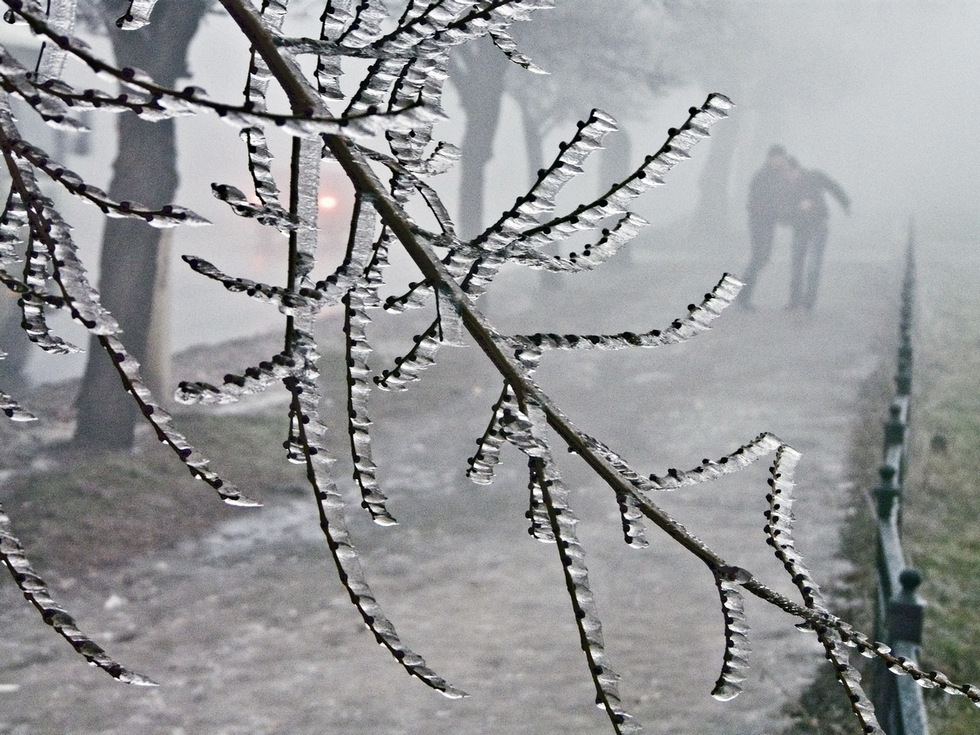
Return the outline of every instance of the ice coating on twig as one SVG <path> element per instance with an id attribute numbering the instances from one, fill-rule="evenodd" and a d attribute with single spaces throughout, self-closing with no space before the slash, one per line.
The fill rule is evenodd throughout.
<path id="1" fill-rule="evenodd" d="M 146 26 L 150 21 L 150 16 L 157 0 L 131 0 L 128 9 L 124 15 L 117 19 L 116 24 L 121 30 L 135 30 Z"/>
<path id="2" fill-rule="evenodd" d="M 347 335 L 348 395 L 348 429 L 354 470 L 353 474 L 362 495 L 362 506 L 368 510 L 373 520 L 380 525 L 395 525 L 396 521 L 386 508 L 386 498 L 378 483 L 375 464 L 372 457 L 372 445 L 370 433 L 371 420 L 368 411 L 368 403 L 371 391 L 370 372 L 367 361 L 371 351 L 367 336 L 367 325 L 371 322 L 366 312 L 366 304 L 377 297 L 366 281 L 362 281 L 360 286 L 351 289 L 345 299 L 345 331 Z"/>
<path id="3" fill-rule="evenodd" d="M 313 319 L 322 305 L 345 304 L 348 431 L 355 478 L 365 507 L 382 524 L 393 523 L 377 480 L 369 409 L 372 389 L 405 386 L 421 376 L 443 344 L 477 343 L 505 380 L 467 474 L 478 484 L 489 483 L 505 442 L 528 456 L 530 534 L 556 547 L 598 701 L 617 732 L 635 732 L 639 727 L 621 705 L 617 676 L 608 666 L 582 546 L 551 444 L 556 436 L 604 479 L 615 495 L 627 544 L 644 547 L 644 522 L 656 527 L 706 564 L 714 576 L 724 616 L 726 644 L 716 698 L 729 699 L 741 685 L 747 648 L 742 596 L 748 591 L 804 621 L 822 642 L 864 726 L 873 728 L 873 714 L 846 659 L 848 646 L 920 681 L 980 701 L 980 691 L 898 658 L 826 611 L 792 541 L 789 511 L 793 451 L 772 434 L 762 434 L 730 454 L 694 468 L 642 476 L 611 447 L 577 429 L 532 379 L 547 351 L 661 346 L 702 334 L 736 295 L 739 283 L 730 275 L 671 325 L 640 334 L 624 331 L 606 335 L 500 335 L 474 304 L 506 262 L 571 274 L 599 267 L 634 238 L 645 222 L 627 209 L 635 197 L 657 184 L 730 109 L 728 98 L 713 94 L 638 168 L 598 197 L 570 210 L 557 212 L 556 195 L 584 172 L 587 160 L 617 128 L 610 115 L 594 110 L 527 191 L 485 234 L 461 243 L 449 210 L 427 178 L 444 172 L 460 157 L 457 147 L 434 139 L 433 123 L 439 119 L 451 48 L 486 35 L 518 66 L 534 66 L 513 41 L 510 26 L 553 4 L 546 0 L 408 2 L 396 20 L 383 0 L 329 2 L 321 18 L 319 38 L 283 38 L 286 2 L 221 0 L 228 12 L 257 23 L 241 26 L 252 48 L 243 104 L 211 101 L 200 88 L 166 89 L 138 69 L 114 69 L 63 28 L 47 21 L 40 3 L 5 0 L 12 12 L 47 40 L 51 59 L 72 57 L 126 91 L 78 90 L 54 77 L 40 80 L 4 54 L 0 59 L 1 95 L 21 97 L 50 124 L 77 128 L 73 110 L 98 110 L 156 120 L 208 111 L 242 130 L 253 194 L 219 183 L 213 192 L 253 227 L 274 227 L 289 238 L 286 286 L 228 275 L 202 257 L 184 257 L 194 270 L 228 289 L 276 306 L 285 315 L 285 344 L 279 353 L 215 384 L 182 382 L 178 395 L 182 401 L 221 404 L 282 383 L 290 394 L 287 460 L 305 465 L 325 536 L 341 579 L 368 628 L 406 670 L 451 697 L 462 695 L 404 646 L 370 590 L 345 522 L 343 493 L 328 473 L 335 464 L 326 449 Z M 111 216 L 140 217 L 156 225 L 189 224 L 190 214 L 175 207 L 154 209 L 112 200 L 23 139 L 11 123 L 0 141 L 13 182 L 0 223 L 0 282 L 20 297 L 29 331 L 50 350 L 63 347 L 46 326 L 46 310 L 63 308 L 95 335 L 117 365 L 122 382 L 160 437 L 228 502 L 248 502 L 209 469 L 207 460 L 189 445 L 143 384 L 138 365 L 119 339 L 119 328 L 89 283 L 68 228 L 33 179 L 38 170 Z M 649 492 L 684 487 L 730 474 L 775 451 L 768 515 L 770 540 L 803 595 L 804 605 L 785 598 L 722 559 L 650 500 Z M 432 307 L 436 314 L 394 366 L 373 374 L 369 309 L 382 307 L 379 291 L 390 249 L 403 246 L 423 273 L 402 296 L 391 297 L 383 305 L 392 315 L 413 307 Z M 355 202 L 344 263 L 318 282 L 313 275 L 318 249 L 316 197 L 320 167 L 328 156 L 355 182 Z M 269 142 L 276 128 L 293 137 L 288 209 L 283 205 Z M 272 80 L 288 91 L 289 111 L 270 110 L 267 91 Z M 153 2 L 133 0 L 129 25 L 146 22 Z M 588 244 L 567 255 L 549 254 L 573 234 Z M 316 53 L 316 70 L 309 81 L 294 56 Z M 0 407 L 15 418 L 27 416 L 11 397 L 0 393 Z M 423 226 L 405 213 L 417 205 L 432 224 Z M 362 74 L 340 85 L 343 72 Z M 25 264 L 23 278 L 11 266 Z"/>
<path id="4" fill-rule="evenodd" d="M 105 671 L 114 678 L 125 683 L 143 686 L 156 686 L 152 680 L 123 666 L 110 657 L 102 647 L 80 630 L 76 621 L 51 595 L 48 586 L 32 567 L 19 540 L 13 534 L 10 519 L 0 503 L 0 558 L 26 599 L 37 609 L 45 623 L 51 626 L 68 641 L 75 651 L 93 665 Z"/>
<path id="5" fill-rule="evenodd" d="M 636 486 L 643 490 L 671 490 L 715 479 L 738 471 L 761 458 L 785 446 L 779 438 L 768 432 L 761 434 L 751 441 L 717 460 L 704 459 L 700 465 L 686 471 L 671 468 L 661 475 L 652 473 L 646 482 L 640 481 Z"/>
<path id="6" fill-rule="evenodd" d="M 546 516 L 561 560 L 582 646 L 597 693 L 596 704 L 606 711 L 615 732 L 624 735 L 640 732 L 640 725 L 624 707 L 619 694 L 619 676 L 608 663 L 602 633 L 602 627 L 598 614 L 585 563 L 585 551 L 578 539 L 576 529 L 578 521 L 568 505 L 568 494 L 546 444 L 539 437 L 545 426 L 544 417 L 535 407 L 529 406 L 536 419 L 531 419 L 531 441 L 538 446 L 526 446 L 522 451 L 528 452 L 531 481 L 540 495 L 542 514 Z"/>
<path id="7" fill-rule="evenodd" d="M 199 88 L 188 87 L 183 90 L 171 89 L 157 84 L 143 72 L 131 68 L 117 69 L 88 51 L 85 44 L 78 39 L 57 33 L 41 17 L 13 8 L 14 12 L 28 23 L 34 32 L 44 36 L 91 68 L 100 77 L 111 79 L 139 91 L 136 101 L 131 100 L 129 94 L 113 95 L 97 90 L 86 90 L 82 93 L 68 92 L 62 87 L 37 88 L 43 95 L 62 98 L 81 109 L 96 108 L 131 112 L 144 118 L 154 120 L 192 113 L 197 109 L 210 111 L 229 124 L 240 129 L 271 124 L 298 137 L 314 138 L 325 133 L 347 135 L 374 135 L 384 128 L 409 130 L 418 125 L 430 125 L 443 115 L 437 110 L 430 110 L 415 102 L 385 111 L 367 110 L 363 113 L 356 112 L 338 117 L 256 111 L 249 105 L 236 106 L 208 99 Z"/>
<path id="8" fill-rule="evenodd" d="M 429 667 L 423 658 L 404 645 L 391 622 L 383 612 L 365 578 L 356 549 L 346 524 L 343 498 L 327 471 L 330 461 L 318 439 L 327 429 L 320 422 L 318 413 L 319 391 L 315 381 L 307 377 L 315 373 L 316 351 L 315 344 L 308 333 L 297 330 L 294 339 L 298 357 L 306 362 L 309 369 L 301 371 L 300 377 L 287 379 L 286 384 L 292 395 L 291 411 L 297 419 L 294 449 L 297 453 L 296 458 L 306 466 L 308 479 L 313 489 L 320 516 L 320 523 L 343 584 L 368 627 L 378 640 L 409 673 L 449 698 L 461 698 L 466 694 L 452 686 Z"/>
<path id="9" fill-rule="evenodd" d="M 803 563 L 802 555 L 796 550 L 792 532 L 793 523 L 792 506 L 793 502 L 794 470 L 800 458 L 800 453 L 786 445 L 781 445 L 777 451 L 770 472 L 766 531 L 768 544 L 773 547 L 777 559 L 781 562 L 800 593 L 807 608 L 826 613 L 827 609 L 819 589 L 809 570 Z M 848 700 L 852 711 L 868 732 L 881 733 L 873 705 L 862 688 L 860 672 L 850 664 L 848 651 L 840 632 L 835 627 L 812 624 L 812 628 L 823 646 L 827 657 L 834 669 L 839 681 L 848 693 Z"/>
<path id="10" fill-rule="evenodd" d="M 23 408 L 15 399 L 8 394 L 0 390 L 0 409 L 6 417 L 15 422 L 25 422 L 38 420 L 36 416 Z M 0 359 L 4 359 L 5 353 L 0 353 Z"/>
<path id="11" fill-rule="evenodd" d="M 710 293 L 706 294 L 700 305 L 689 304 L 687 315 L 672 322 L 669 327 L 639 334 L 628 332 L 610 335 L 563 335 L 539 333 L 532 335 L 511 336 L 509 340 L 517 350 L 526 350 L 537 353 L 559 349 L 567 350 L 584 349 L 619 349 L 627 347 L 655 347 L 682 342 L 707 330 L 709 326 L 734 299 L 742 284 L 727 273 Z"/>
<path id="12" fill-rule="evenodd" d="M 494 469 L 500 460 L 500 450 L 507 440 L 507 435 L 500 424 L 505 405 L 509 407 L 513 399 L 509 385 L 505 384 L 500 396 L 492 409 L 492 415 L 488 426 L 483 435 L 476 440 L 477 450 L 473 456 L 467 459 L 469 466 L 466 474 L 475 484 L 488 485 L 492 483 Z"/>
<path id="13" fill-rule="evenodd" d="M 741 684 L 745 679 L 749 668 L 748 655 L 750 648 L 748 641 L 749 626 L 744 611 L 744 600 L 738 583 L 746 580 L 744 570 L 733 567 L 713 570 L 714 580 L 720 596 L 724 622 L 725 648 L 721 673 L 711 693 L 714 698 L 720 701 L 729 701 L 742 692 Z"/>

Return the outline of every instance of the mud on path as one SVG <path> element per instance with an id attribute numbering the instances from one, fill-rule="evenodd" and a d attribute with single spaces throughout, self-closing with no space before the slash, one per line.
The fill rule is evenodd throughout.
<path id="1" fill-rule="evenodd" d="M 263 508 L 237 510 L 189 534 L 182 523 L 218 501 L 212 497 L 175 509 L 169 519 L 173 544 L 79 579 L 50 574 L 54 594 L 116 659 L 162 683 L 158 688 L 125 687 L 86 665 L 25 604 L 9 579 L 0 582 L 0 733 L 144 734 L 382 733 L 386 735 L 593 733 L 608 731 L 584 664 L 555 549 L 526 535 L 526 475 L 520 455 L 507 451 L 493 486 L 475 487 L 464 476 L 465 461 L 486 424 L 501 384 L 476 349 L 446 349 L 412 392 L 385 396 L 373 406 L 380 477 L 401 525 L 387 530 L 370 524 L 351 497 L 349 521 L 377 596 L 405 642 L 469 697 L 449 702 L 405 674 L 367 633 L 336 576 L 300 473 L 293 486 L 249 487 L 249 478 L 231 478 L 265 502 Z M 539 380 L 575 422 L 610 445 L 645 473 L 694 467 L 705 457 L 719 458 L 763 431 L 772 431 L 804 453 L 797 471 L 797 544 L 824 586 L 848 567 L 836 556 L 839 522 L 857 502 L 845 467 L 856 396 L 887 354 L 896 320 L 900 262 L 895 262 L 853 260 L 828 263 L 821 301 L 814 313 L 782 312 L 782 282 L 773 281 L 773 298 L 753 312 L 730 309 L 709 333 L 680 346 L 589 355 L 558 355 L 545 359 Z M 650 733 L 735 735 L 778 732 L 783 703 L 797 695 L 820 661 L 819 647 L 783 614 L 748 598 L 752 666 L 743 695 L 726 704 L 708 696 L 720 669 L 723 645 L 720 607 L 710 574 L 651 527 L 650 548 L 638 552 L 623 545 L 615 499 L 571 456 L 564 466 L 599 606 L 610 663 L 621 674 L 624 703 Z M 553 292 L 548 282 L 507 276 L 487 308 L 502 331 L 638 331 L 668 324 L 719 280 L 721 267 L 652 255 L 619 277 L 616 309 L 600 308 L 614 292 L 600 280 L 582 280 Z M 655 498 L 668 512 L 730 560 L 792 595 L 762 533 L 768 460 L 737 475 Z M 398 354 L 414 333 L 379 325 L 384 353 Z M 549 314 L 536 305 L 552 296 L 561 306 Z M 273 400 L 250 409 L 261 413 L 284 405 Z M 85 555 L 86 548 L 63 548 L 62 556 Z M 341 415 L 339 396 L 326 409 Z M 327 318 L 324 333 L 339 325 Z"/>

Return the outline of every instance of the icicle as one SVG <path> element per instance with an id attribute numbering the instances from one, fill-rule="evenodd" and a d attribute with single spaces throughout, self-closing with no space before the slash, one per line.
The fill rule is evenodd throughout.
<path id="1" fill-rule="evenodd" d="M 398 523 L 386 508 L 387 498 L 380 488 L 372 455 L 372 444 L 370 432 L 371 421 L 368 411 L 368 403 L 370 395 L 369 369 L 367 359 L 371 352 L 366 332 L 370 320 L 366 312 L 365 302 L 371 299 L 370 287 L 363 282 L 348 293 L 345 300 L 345 331 L 347 338 L 348 429 L 352 462 L 354 467 L 354 478 L 360 489 L 362 497 L 362 507 L 368 510 L 373 520 L 380 525 L 389 526 Z"/>
<path id="2" fill-rule="evenodd" d="M 116 24 L 121 30 L 129 31 L 138 29 L 147 25 L 150 21 L 150 16 L 157 0 L 131 0 L 127 11 L 124 15 L 117 19 Z"/>
<path id="3" fill-rule="evenodd" d="M 48 0 L 47 14 L 49 26 L 55 34 L 62 36 L 69 36 L 73 33 L 75 25 L 77 8 L 77 0 Z M 38 71 L 38 81 L 42 83 L 48 80 L 60 80 L 67 56 L 67 51 L 56 44 L 46 44 L 43 51 Z"/>
<path id="4" fill-rule="evenodd" d="M 747 581 L 749 577 L 743 570 L 732 567 L 713 571 L 715 581 L 721 600 L 725 626 L 725 650 L 721 674 L 711 694 L 718 701 L 729 701 L 742 692 L 741 684 L 745 679 L 749 667 L 747 658 L 750 648 L 747 635 L 749 628 L 744 612 L 744 601 L 738 583 Z"/>
<path id="5" fill-rule="evenodd" d="M 297 208 L 294 215 L 300 226 L 295 233 L 298 261 L 294 278 L 297 285 L 302 284 L 307 278 L 315 261 L 318 238 L 317 226 L 320 171 L 320 164 L 322 156 L 322 143 L 317 139 L 303 138 L 295 148 L 295 159 L 292 166 L 299 171 L 295 178 L 296 191 L 292 192 L 297 199 Z"/>
<path id="6" fill-rule="evenodd" d="M 0 409 L 11 421 L 18 422 L 26 422 L 35 421 L 38 417 L 21 407 L 19 403 L 8 394 L 0 390 Z M 3 359 L 5 353 L 0 353 L 0 359 Z"/>
<path id="7" fill-rule="evenodd" d="M 45 582 L 33 569 L 19 540 L 13 534 L 9 518 L 0 503 L 0 557 L 27 600 L 40 612 L 42 619 L 68 641 L 77 652 L 93 665 L 101 669 L 114 678 L 125 683 L 141 686 L 157 686 L 152 680 L 128 669 L 115 661 L 93 640 L 79 629 L 75 619 L 59 604 L 53 599 Z"/>
<path id="8" fill-rule="evenodd" d="M 708 330 L 711 324 L 734 299 L 742 284 L 736 279 L 726 274 L 710 293 L 706 294 L 700 305 L 690 305 L 686 316 L 673 321 L 669 327 L 638 334 L 627 332 L 611 335 L 562 335 L 540 333 L 528 336 L 520 335 L 507 338 L 515 349 L 532 348 L 539 351 L 562 349 L 593 349 L 608 350 L 629 347 L 653 347 L 680 343 Z"/>

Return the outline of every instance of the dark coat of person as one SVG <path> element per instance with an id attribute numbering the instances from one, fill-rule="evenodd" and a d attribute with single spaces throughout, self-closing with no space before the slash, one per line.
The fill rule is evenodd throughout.
<path id="1" fill-rule="evenodd" d="M 850 199 L 839 184 L 823 172 L 817 170 L 801 169 L 797 181 L 788 189 L 785 204 L 789 205 L 784 215 L 779 219 L 796 228 L 807 228 L 826 221 L 830 215 L 824 192 L 831 194 L 846 212 L 850 207 Z"/>

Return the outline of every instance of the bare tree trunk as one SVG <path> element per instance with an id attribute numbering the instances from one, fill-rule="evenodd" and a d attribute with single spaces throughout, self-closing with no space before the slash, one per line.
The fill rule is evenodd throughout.
<path id="1" fill-rule="evenodd" d="M 170 270 L 169 263 L 173 248 L 173 229 L 167 229 L 162 232 L 157 249 L 156 271 L 152 298 L 151 315 L 147 338 L 147 352 L 143 368 L 143 375 L 147 385 L 163 407 L 167 408 L 173 405 L 172 392 L 174 388 L 171 369 L 172 346 L 170 336 L 171 323 L 170 306 Z"/>
<path id="2" fill-rule="evenodd" d="M 597 195 L 601 196 L 606 193 L 614 183 L 622 180 L 631 172 L 632 144 L 630 137 L 626 130 L 620 130 L 604 138 L 604 149 L 600 155 L 600 169 Z M 615 254 L 610 265 L 621 270 L 628 270 L 633 267 L 634 260 L 633 253 L 637 243 L 631 243 Z"/>
<path id="3" fill-rule="evenodd" d="M 135 219 L 109 219 L 106 223 L 102 244 L 100 287 L 102 303 L 113 313 L 123 330 L 123 338 L 131 354 L 142 361 L 147 356 L 147 337 L 150 325 L 160 230 Z M 113 21 L 123 13 L 128 3 L 113 2 L 104 10 L 118 65 L 139 68 L 149 73 L 159 83 L 170 86 L 186 73 L 186 53 L 206 8 L 207 0 L 163 0 L 155 10 L 150 25 L 137 31 L 118 31 Z M 108 195 L 117 200 L 136 200 L 153 207 L 171 202 L 178 185 L 175 126 L 172 119 L 152 123 L 127 113 L 118 116 L 118 151 Z M 131 447 L 137 414 L 130 398 L 120 387 L 119 375 L 95 336 L 90 341 L 88 361 L 77 401 L 77 420 L 73 444 L 88 448 L 122 449 Z"/>
<path id="4" fill-rule="evenodd" d="M 493 152 L 493 144 L 499 120 L 501 103 L 504 91 L 507 62 L 488 42 L 467 45 L 452 57 L 453 79 L 466 116 L 466 125 L 462 143 L 463 155 L 460 164 L 460 181 L 459 228 L 464 237 L 473 237 L 482 230 L 485 193 L 485 170 Z"/>
<path id="5" fill-rule="evenodd" d="M 597 194 L 602 195 L 616 182 L 623 180 L 631 172 L 632 144 L 630 136 L 626 130 L 621 129 L 606 137 L 603 142 L 604 149 L 600 155 L 600 177 Z"/>
<path id="6" fill-rule="evenodd" d="M 522 105 L 521 110 L 525 146 L 526 164 L 528 168 L 528 185 L 533 184 L 537 177 L 539 170 L 545 165 L 544 156 L 544 138 L 545 122 L 535 115 L 535 110 L 526 105 Z"/>
<path id="7" fill-rule="evenodd" d="M 537 172 L 545 165 L 544 156 L 544 138 L 548 125 L 540 110 L 526 103 L 521 105 L 522 123 L 525 145 L 526 164 L 528 168 L 528 185 L 533 184 L 537 177 Z M 546 291 L 559 291 L 563 285 L 563 276 L 543 269 L 538 278 L 539 285 Z"/>
<path id="8" fill-rule="evenodd" d="M 712 136 L 712 142 L 705 164 L 698 181 L 699 195 L 688 236 L 693 240 L 727 240 L 735 229 L 732 225 L 730 213 L 730 183 L 734 157 L 739 139 L 738 117 L 731 118 L 726 126 Z"/>

